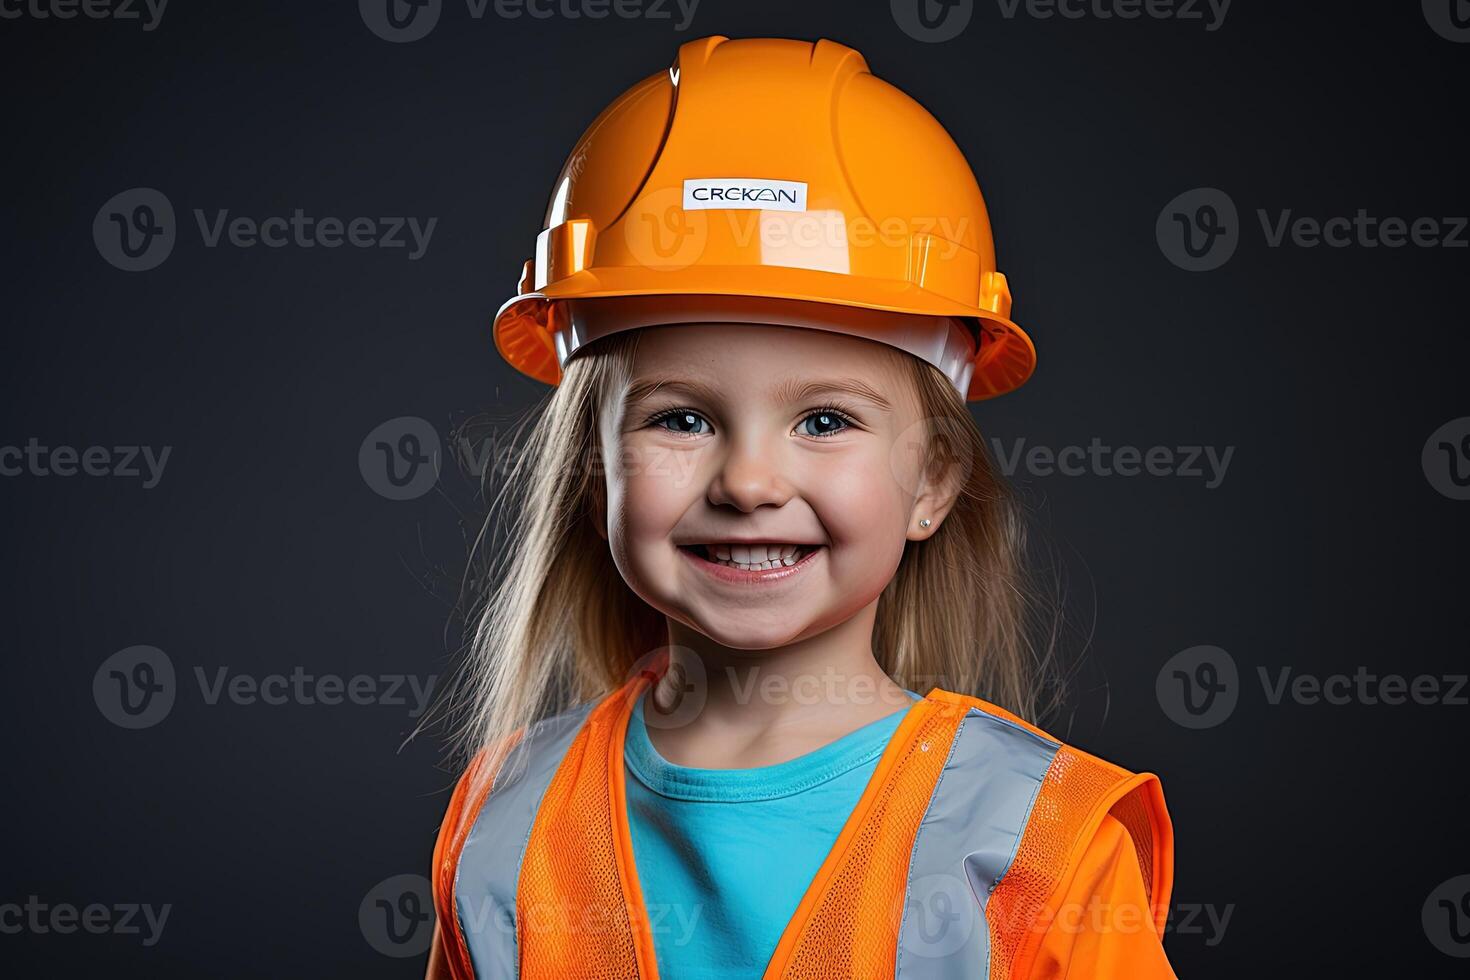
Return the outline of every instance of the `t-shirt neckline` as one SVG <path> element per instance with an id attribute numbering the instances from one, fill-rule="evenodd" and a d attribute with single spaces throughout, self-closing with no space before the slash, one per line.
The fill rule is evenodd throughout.
<path id="1" fill-rule="evenodd" d="M 647 690 L 637 700 L 629 720 L 624 752 L 627 768 L 654 793 L 674 799 L 710 802 L 745 802 L 774 799 L 800 793 L 871 761 L 881 756 L 909 708 L 901 708 L 812 751 L 775 765 L 730 769 L 714 769 L 680 766 L 660 756 L 649 738 L 643 711 Z M 922 696 L 906 689 L 912 701 L 921 700 Z"/>

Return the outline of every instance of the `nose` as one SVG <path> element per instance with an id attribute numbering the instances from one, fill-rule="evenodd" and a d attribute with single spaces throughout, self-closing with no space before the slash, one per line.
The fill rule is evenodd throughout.
<path id="1" fill-rule="evenodd" d="M 742 440 L 731 443 L 707 490 L 707 499 L 711 505 L 733 507 L 742 512 L 750 513 L 765 505 L 777 507 L 784 505 L 794 494 L 793 488 L 781 471 L 778 452 L 758 440 Z"/>

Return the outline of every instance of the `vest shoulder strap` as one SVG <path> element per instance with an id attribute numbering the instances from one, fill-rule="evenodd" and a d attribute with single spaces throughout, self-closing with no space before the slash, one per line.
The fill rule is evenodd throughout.
<path id="1" fill-rule="evenodd" d="M 938 690 L 927 695 L 932 699 L 963 704 L 1014 724 L 1057 746 L 1041 780 L 1011 862 L 986 901 L 986 917 L 991 937 L 991 980 L 1025 977 L 1044 932 L 1037 924 L 1052 921 L 1086 849 L 1109 813 L 1127 829 L 1141 870 L 1155 928 L 1162 934 L 1166 922 L 1173 875 L 1173 833 L 1159 778 L 1151 773 L 1135 773 L 1062 742 L 1004 709 L 974 697 Z"/>
<path id="2" fill-rule="evenodd" d="M 521 728 L 498 746 L 483 748 L 475 755 L 457 781 L 444 815 L 433 853 L 431 885 L 441 947 L 436 953 L 448 966 L 452 980 L 474 980 L 474 973 L 466 940 L 458 916 L 455 890 L 459 861 L 469 834 L 495 782 L 496 775 L 508 752 L 524 733 Z"/>
<path id="3" fill-rule="evenodd" d="M 432 885 L 440 938 L 439 953 L 453 980 L 475 980 L 477 963 L 482 973 L 498 976 L 513 972 L 522 953 L 518 940 L 535 938 L 523 934 L 517 890 L 528 858 L 530 879 L 536 883 L 544 836 L 541 817 L 556 818 L 565 808 L 557 792 L 570 780 L 576 784 L 582 761 L 598 758 L 588 751 L 589 736 L 606 735 L 607 720 L 618 707 L 617 691 L 579 704 L 520 729 L 476 755 L 458 781 L 445 814 L 434 851 Z M 562 764 L 570 755 L 577 763 L 566 768 Z"/>

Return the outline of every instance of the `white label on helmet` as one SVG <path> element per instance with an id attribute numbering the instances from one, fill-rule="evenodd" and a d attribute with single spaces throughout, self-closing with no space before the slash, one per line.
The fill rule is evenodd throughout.
<path id="1" fill-rule="evenodd" d="M 807 182 L 744 178 L 710 178 L 706 179 L 685 179 L 683 186 L 683 209 L 688 210 L 727 209 L 750 209 L 800 212 L 806 210 Z"/>

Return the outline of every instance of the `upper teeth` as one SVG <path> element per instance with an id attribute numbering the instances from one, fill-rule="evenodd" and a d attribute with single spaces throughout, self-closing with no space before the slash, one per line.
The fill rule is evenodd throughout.
<path id="1" fill-rule="evenodd" d="M 706 552 L 713 560 L 749 570 L 794 565 L 797 559 L 795 554 L 802 546 L 794 544 L 712 544 L 706 546 Z"/>

